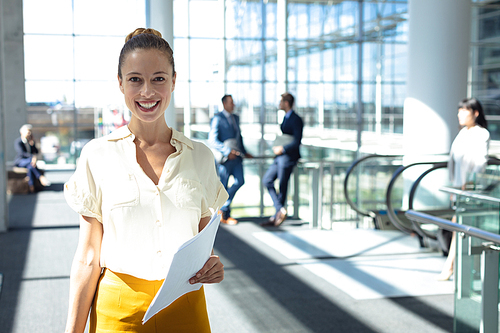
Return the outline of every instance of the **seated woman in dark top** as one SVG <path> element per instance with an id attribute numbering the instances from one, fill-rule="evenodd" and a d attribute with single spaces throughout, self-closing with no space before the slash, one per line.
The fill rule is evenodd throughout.
<path id="1" fill-rule="evenodd" d="M 14 141 L 15 149 L 17 154 L 14 162 L 15 166 L 20 167 L 27 168 L 29 172 L 27 172 L 29 179 L 28 183 L 30 192 L 34 192 L 35 190 L 34 183 L 37 178 L 43 186 L 49 186 L 50 183 L 46 177 L 42 175 L 36 164 L 37 160 L 38 149 L 36 147 L 31 130 L 33 125 L 25 124 L 20 129 L 21 136 Z"/>

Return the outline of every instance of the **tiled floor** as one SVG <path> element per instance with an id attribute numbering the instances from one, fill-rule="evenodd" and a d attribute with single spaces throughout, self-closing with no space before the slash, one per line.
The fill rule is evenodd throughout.
<path id="1" fill-rule="evenodd" d="M 446 294 L 453 294 L 454 290 L 453 281 L 440 281 L 436 279 L 446 259 L 438 253 L 420 248 L 416 238 L 393 231 L 367 230 L 356 230 L 335 232 L 322 230 L 299 230 L 284 232 L 257 232 L 252 235 L 263 243 L 337 287 L 355 299 L 359 300 L 388 297 L 397 297 Z"/>

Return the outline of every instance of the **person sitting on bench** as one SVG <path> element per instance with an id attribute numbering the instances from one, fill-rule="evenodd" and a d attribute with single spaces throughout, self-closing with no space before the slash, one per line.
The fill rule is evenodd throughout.
<path id="1" fill-rule="evenodd" d="M 27 174 L 29 179 L 28 182 L 30 192 L 35 192 L 35 181 L 37 178 L 42 186 L 50 186 L 50 183 L 37 167 L 37 158 L 38 150 L 36 147 L 32 134 L 32 125 L 28 124 L 24 124 L 20 129 L 21 136 L 14 141 L 15 149 L 17 154 L 14 163 L 15 166 L 28 169 Z"/>

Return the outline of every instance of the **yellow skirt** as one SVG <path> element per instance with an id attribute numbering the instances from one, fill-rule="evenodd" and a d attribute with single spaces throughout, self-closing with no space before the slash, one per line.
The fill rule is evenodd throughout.
<path id="1" fill-rule="evenodd" d="M 150 281 L 141 279 L 125 274 L 115 273 L 106 268 L 99 281 L 90 316 L 90 333 L 117 332 L 135 332 L 139 333 L 166 332 L 188 332 L 207 333 L 211 332 L 203 287 L 199 290 L 183 295 L 168 307 L 155 315 L 142 326 L 142 319 L 147 309 L 163 281 Z"/>

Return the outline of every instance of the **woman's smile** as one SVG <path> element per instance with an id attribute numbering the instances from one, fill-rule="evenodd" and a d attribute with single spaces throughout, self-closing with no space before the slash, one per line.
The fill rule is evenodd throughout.
<path id="1" fill-rule="evenodd" d="M 150 112 L 155 111 L 160 102 L 158 101 L 147 101 L 149 102 L 143 101 L 137 101 L 136 103 L 141 111 L 146 112 Z"/>

